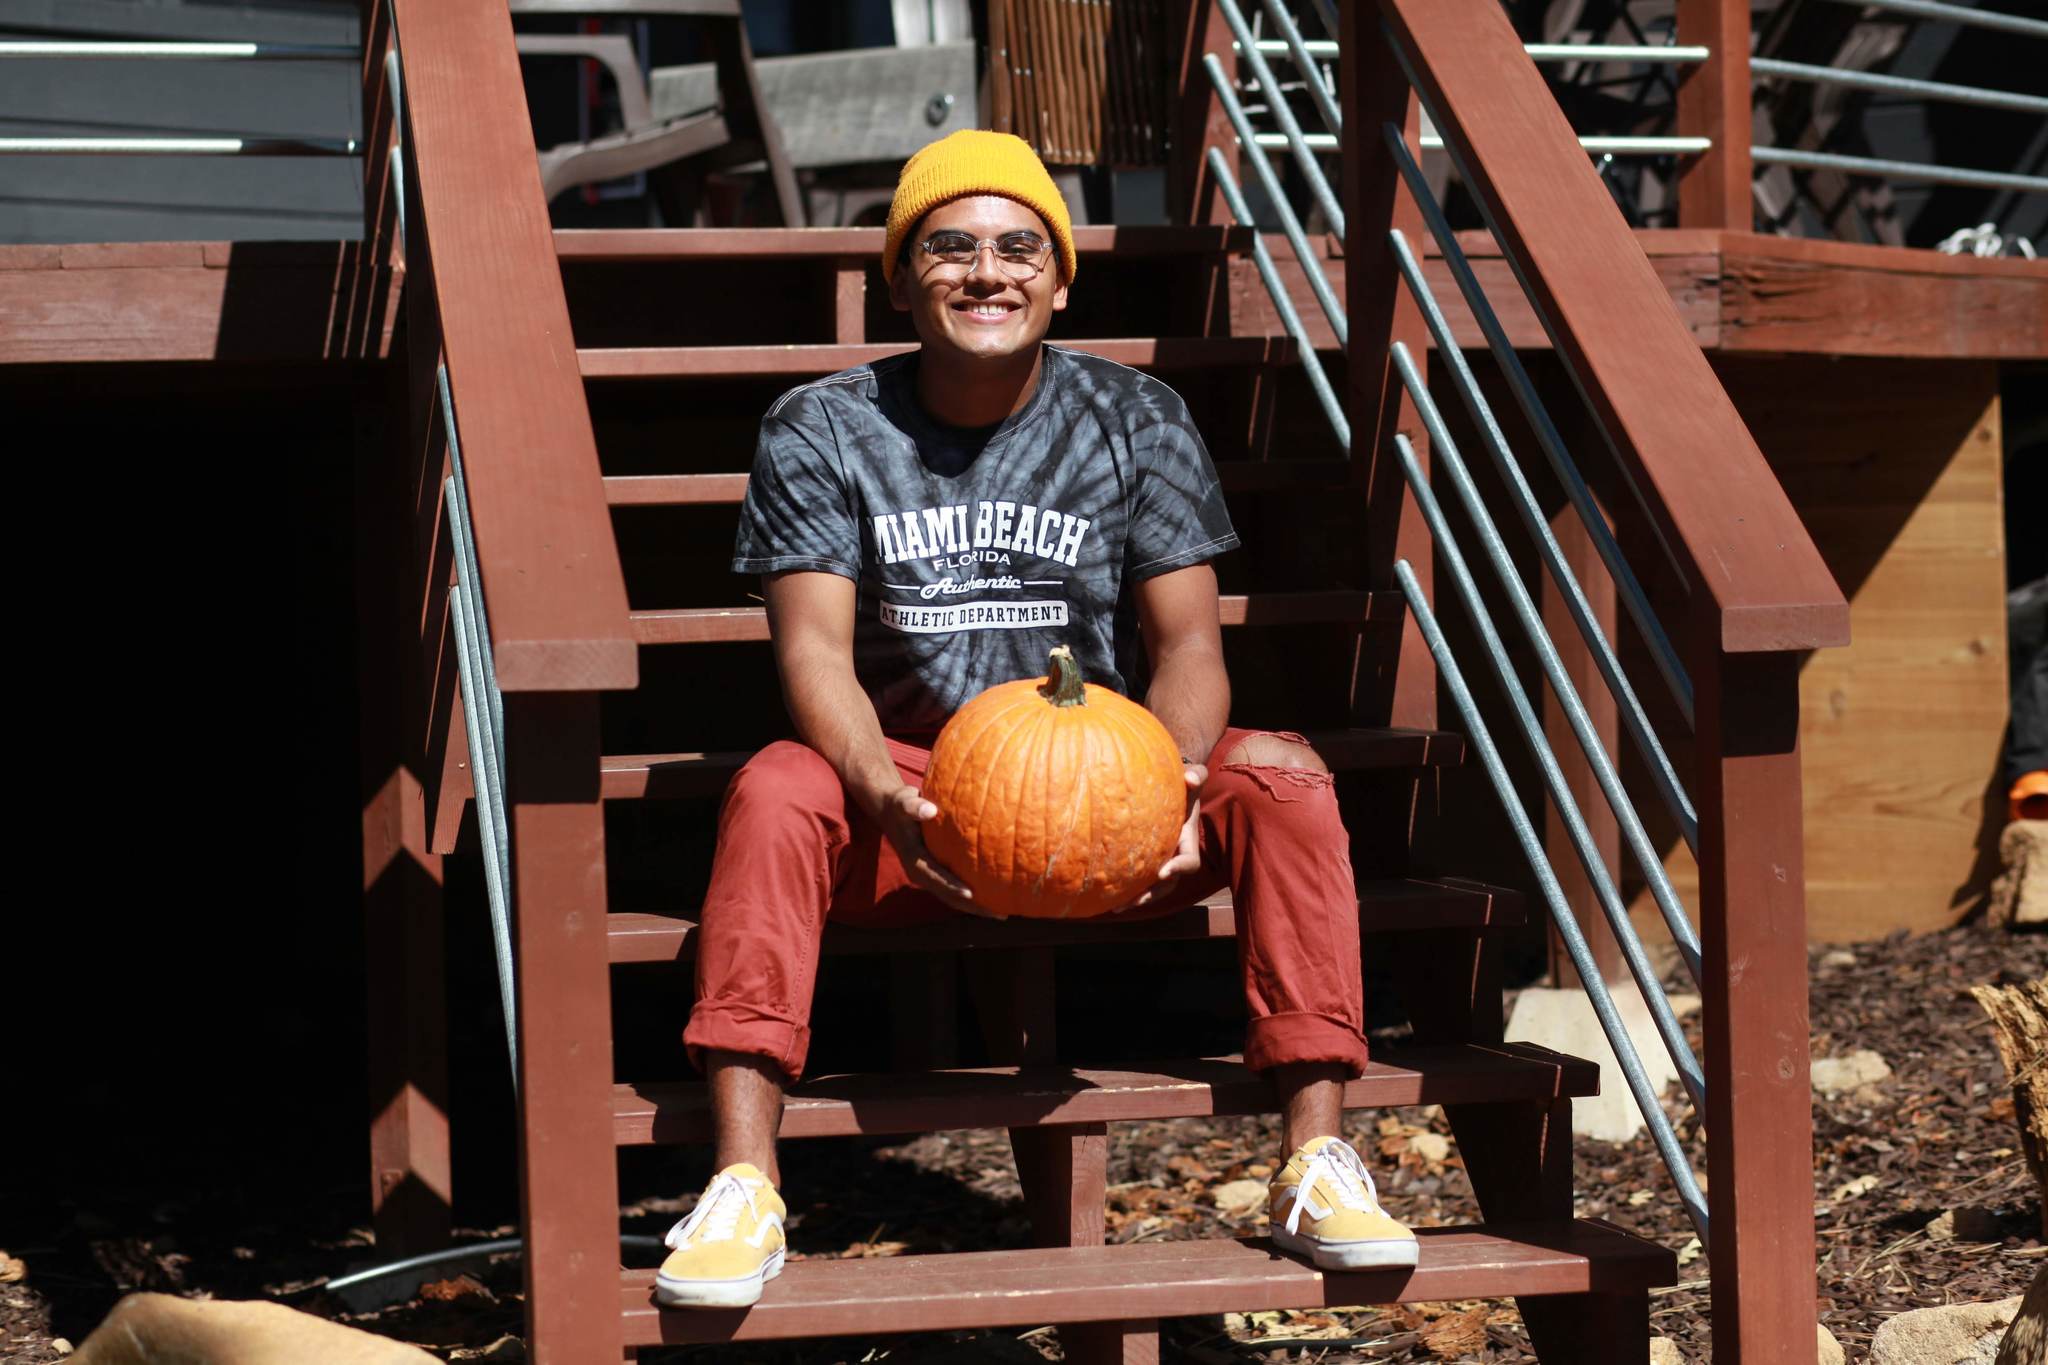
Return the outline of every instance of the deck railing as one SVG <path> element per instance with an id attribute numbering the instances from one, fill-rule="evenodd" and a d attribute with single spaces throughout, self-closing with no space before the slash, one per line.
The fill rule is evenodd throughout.
<path id="1" fill-rule="evenodd" d="M 1395 463 L 1428 539 L 1403 531 L 1405 547 L 1389 566 L 1464 722 L 1684 1204 L 1712 1258 L 1717 1360 L 1791 1359 L 1813 1349 L 1813 1247 L 1803 899 L 1801 890 L 1797 667 L 1805 650 L 1846 642 L 1847 606 L 1807 534 L 1508 22 L 1492 0 L 1381 0 L 1377 13 L 1346 13 L 1343 105 L 1313 101 L 1345 155 L 1349 310 L 1336 304 L 1261 147 L 1279 137 L 1302 159 L 1314 149 L 1290 118 L 1278 135 L 1256 133 L 1235 93 L 1239 83 L 1212 58 L 1208 71 L 1245 161 L 1259 178 L 1350 363 L 1351 402 L 1341 404 L 1263 247 L 1254 255 L 1340 441 L 1373 469 Z M 1440 563 L 1457 593 L 1629 970 L 1710 1139 L 1705 1193 L 1647 1075 L 1431 602 L 1431 568 Z M 1651 788 L 1700 864 L 1700 929 L 1696 933 L 1428 385 L 1420 357 L 1432 343 L 1642 760 Z M 1706 1065 L 1692 1055 L 1436 493 L 1446 483 L 1454 491 L 1704 1001 Z M 1641 637 L 1693 759 L 1680 769 L 1602 629 L 1430 287 L 1409 236 L 1419 222 L 1431 235 L 1529 427 Z M 1424 116 L 1437 131 L 1592 414 L 1614 460 L 1619 492 L 1598 500 L 1509 341 L 1414 159 Z M 1235 0 L 1218 0 L 1252 84 L 1279 90 Z M 1656 546 L 1659 576 L 1680 586 L 1661 617 L 1620 546 Z M 1210 149 L 1208 169 L 1240 222 L 1252 220 L 1221 149 Z M 1300 38 L 1277 24 L 1303 78 L 1319 79 Z M 1403 114 L 1403 77 L 1421 105 Z"/>
<path id="2" fill-rule="evenodd" d="M 406 433 L 419 517 L 414 555 L 421 672 L 439 692 L 413 701 L 430 714 L 459 686 L 460 710 L 444 727 L 427 723 L 446 782 L 473 790 L 524 1133 L 521 1162 L 528 1290 L 544 1278 L 548 1292 L 528 1298 L 531 1337 L 553 1355 L 568 1341 L 594 1358 L 620 1358 L 617 1265 L 584 1252 L 618 1241 L 615 1167 L 607 1160 L 548 1160 L 556 1149 L 610 1153 L 610 1032 L 598 694 L 637 685 L 637 652 L 506 6 L 502 0 L 372 0 L 364 59 L 367 128 L 366 242 L 404 263 L 410 422 Z"/>

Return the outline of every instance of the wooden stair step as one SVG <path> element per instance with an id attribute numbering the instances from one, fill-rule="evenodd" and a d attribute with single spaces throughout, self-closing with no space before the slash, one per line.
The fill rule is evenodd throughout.
<path id="1" fill-rule="evenodd" d="M 1323 624 L 1380 625 L 1399 621 L 1405 605 L 1398 591 L 1310 590 L 1223 595 L 1219 600 L 1220 621 L 1225 627 Z M 636 640 L 643 645 L 662 645 L 764 641 L 770 637 L 764 607 L 724 607 L 636 610 L 628 615 Z"/>
<path id="2" fill-rule="evenodd" d="M 638 263 L 671 261 L 850 259 L 879 262 L 886 231 L 879 227 L 845 228 L 559 229 L 553 233 L 557 257 L 564 264 Z M 1249 228 L 1216 226 L 1130 226 L 1094 225 L 1073 228 L 1075 249 L 1079 255 L 1190 256 L 1251 250 L 1252 233 Z"/>
<path id="3" fill-rule="evenodd" d="M 864 929 L 828 924 L 822 950 L 829 954 L 899 953 L 1194 940 L 1235 936 L 1235 915 L 1229 892 L 1222 892 L 1195 906 L 1170 914 L 1135 920 L 990 920 L 964 915 L 906 929 Z M 1361 882 L 1359 889 L 1360 930 L 1367 934 L 1435 929 L 1486 929 L 1522 924 L 1526 908 L 1518 893 L 1461 879 L 1399 878 Z M 607 916 L 608 959 L 614 963 L 674 962 L 693 953 L 698 921 L 681 915 L 641 911 L 614 911 Z"/>
<path id="4" fill-rule="evenodd" d="M 705 473 L 695 474 L 617 475 L 604 477 L 605 496 L 610 506 L 674 506 L 737 505 L 744 497 L 749 476 L 744 473 Z M 1234 460 L 1215 463 L 1220 483 L 1226 492 L 1253 493 L 1328 491 L 1351 486 L 1354 467 L 1346 460 L 1298 460 L 1256 461 Z"/>
<path id="5" fill-rule="evenodd" d="M 601 758 L 601 790 L 604 800 L 691 798 L 718 794 L 753 751 L 710 751 L 660 754 L 609 755 Z M 1313 732 L 1305 736 L 1330 768 L 1336 771 L 1425 766 L 1455 766 L 1463 760 L 1463 737 L 1453 732 L 1386 728 L 1363 728 L 1350 730 Z"/>
<path id="6" fill-rule="evenodd" d="M 620 1284 L 625 1344 L 631 1347 L 1034 1325 L 1051 1322 L 1142 1320 L 1217 1313 L 1593 1292 L 1636 1293 L 1676 1282 L 1674 1253 L 1594 1219 L 1551 1224 L 1420 1228 L 1421 1258 L 1414 1269 L 1328 1273 L 1275 1251 L 1264 1240 L 1209 1240 L 789 1262 L 753 1308 L 741 1310 L 659 1310 L 651 1303 L 652 1270 L 626 1270 Z"/>
<path id="7" fill-rule="evenodd" d="M 830 374 L 917 349 L 916 342 L 668 347 L 582 348 L 576 352 L 584 379 L 726 379 Z M 1054 344 L 1088 352 L 1130 367 L 1179 370 L 1231 368 L 1292 363 L 1297 357 L 1293 341 L 1285 337 L 1247 336 L 1239 337 L 1192 337 L 1056 339 Z"/>
<path id="8" fill-rule="evenodd" d="M 877 1135 L 1271 1113 L 1278 1107 L 1272 1085 L 1234 1057 L 1163 1062 L 1143 1070 L 996 1067 L 899 1074 L 834 1075 L 807 1081 L 789 1091 L 781 1124 L 781 1138 Z M 1401 1048 L 1371 1062 L 1364 1076 L 1346 1083 L 1343 1102 L 1346 1109 L 1547 1100 L 1598 1093 L 1598 1064 L 1522 1043 Z M 698 1082 L 620 1084 L 613 1089 L 614 1137 L 620 1146 L 712 1141 L 715 1136 L 707 1086 Z"/>

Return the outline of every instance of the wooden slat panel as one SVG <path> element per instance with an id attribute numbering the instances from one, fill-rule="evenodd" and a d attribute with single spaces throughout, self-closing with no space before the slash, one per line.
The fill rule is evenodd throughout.
<path id="1" fill-rule="evenodd" d="M 394 0 L 415 184 L 408 187 L 419 210 L 409 260 L 430 259 L 430 286 L 465 453 L 469 499 L 498 682 L 505 692 L 629 689 L 637 684 L 638 652 L 626 622 L 627 602 L 549 222 L 507 7 L 482 0 Z"/>
<path id="2" fill-rule="evenodd" d="M 1588 1292 L 1635 1293 L 1676 1280 L 1673 1253 L 1598 1222 L 1579 1221 L 1559 1226 L 1419 1229 L 1422 1253 L 1415 1269 L 1333 1274 L 1276 1253 L 1263 1241 L 1210 1240 L 789 1263 L 753 1309 L 659 1311 L 650 1302 L 652 1271 L 624 1271 L 620 1298 L 628 1346 L 1028 1325 L 1051 1321 L 1104 1321 L 1274 1309 Z"/>
<path id="3" fill-rule="evenodd" d="M 835 925 L 827 928 L 824 949 L 828 954 L 947 951 L 970 949 L 1018 949 L 1093 943 L 1122 943 L 1231 937 L 1235 931 L 1234 911 L 1227 891 L 1187 910 L 1154 918 L 1125 921 L 988 920 L 965 916 L 907 930 L 864 930 Z M 1451 928 L 1476 930 L 1524 923 L 1525 906 L 1518 894 L 1460 879 L 1401 878 L 1362 882 L 1358 890 L 1361 931 L 1378 933 Z M 696 921 L 670 914 L 613 911 L 606 920 L 612 962 L 672 962 L 693 952 Z"/>
<path id="4" fill-rule="evenodd" d="M 607 500 L 611 506 L 737 505 L 744 497 L 749 476 L 743 473 L 709 474 L 609 476 L 604 480 Z M 1353 468 L 1343 460 L 1285 460 L 1281 461 L 1218 461 L 1215 468 L 1225 491 L 1247 493 L 1335 490 L 1349 485 Z"/>
<path id="5" fill-rule="evenodd" d="M 736 770 L 751 756 L 750 750 L 605 756 L 602 760 L 604 799 L 677 798 L 718 794 Z M 1463 736 L 1450 732 L 1392 729 L 1365 729 L 1313 733 L 1307 737 L 1330 767 L 1338 771 L 1407 766 L 1450 766 L 1463 761 Z"/>
<path id="6" fill-rule="evenodd" d="M 781 1138 L 892 1134 L 1271 1113 L 1278 1108 L 1273 1084 L 1235 1058 L 1178 1060 L 1136 1070 L 995 1067 L 914 1074 L 827 1076 L 808 1081 L 790 1091 L 783 1111 Z M 1347 1082 L 1342 1102 L 1345 1108 L 1545 1100 L 1598 1093 L 1598 1064 L 1524 1044 L 1408 1048 L 1370 1063 L 1364 1076 Z M 616 1085 L 613 1103 L 615 1137 L 621 1145 L 710 1141 L 714 1137 L 708 1088 L 700 1082 Z"/>
<path id="7" fill-rule="evenodd" d="M 555 233 L 556 251 L 564 263 L 676 260 L 863 257 L 879 258 L 885 237 L 882 227 L 759 229 L 717 228 L 693 229 L 561 229 Z M 1075 226 L 1075 250 L 1084 255 L 1115 253 L 1121 256 L 1189 256 L 1250 249 L 1250 229 L 1218 226 L 1103 226 Z"/>
<path id="8" fill-rule="evenodd" d="M 579 350 L 577 356 L 584 379 L 708 379 L 830 374 L 917 349 L 915 343 L 876 343 L 855 345 L 597 348 Z M 1293 342 L 1281 337 L 1078 338 L 1057 343 L 1129 366 L 1171 370 L 1229 368 L 1290 363 L 1294 356 Z"/>
<path id="9" fill-rule="evenodd" d="M 1329 591 L 1225 595 L 1218 600 L 1222 625 L 1375 624 L 1399 620 L 1404 606 L 1397 592 Z M 635 640 L 644 645 L 659 645 L 763 641 L 769 637 L 764 607 L 719 607 L 715 608 L 654 609 L 631 612 L 630 617 Z"/>
<path id="10" fill-rule="evenodd" d="M 1735 652 L 1805 649 L 1845 643 L 1847 603 L 1634 238 L 1503 12 L 1493 5 L 1385 0 L 1381 7 L 1448 142 L 1475 177 L 1474 189 L 1504 247 L 1522 264 L 1534 299 L 1615 447 L 1655 527 L 1685 576 L 1700 644 Z"/>

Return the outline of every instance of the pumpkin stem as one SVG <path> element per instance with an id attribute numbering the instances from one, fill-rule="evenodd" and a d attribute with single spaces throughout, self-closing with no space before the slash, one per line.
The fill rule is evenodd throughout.
<path id="1" fill-rule="evenodd" d="M 1050 651 L 1047 682 L 1037 690 L 1057 708 L 1086 704 L 1083 675 L 1070 647 L 1061 644 Z"/>

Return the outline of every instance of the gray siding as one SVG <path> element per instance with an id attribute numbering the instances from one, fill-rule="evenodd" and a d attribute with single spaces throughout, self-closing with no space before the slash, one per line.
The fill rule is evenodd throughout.
<path id="1" fill-rule="evenodd" d="M 362 167 L 357 157 L 0 156 L 0 241 L 20 243 L 164 240 L 334 240 L 360 237 Z M 0 136 L 80 136 L 153 135 L 359 138 L 360 94 L 355 62 L 41 61 L 0 59 Z M 275 0 L 237 4 L 161 0 L 0 0 L 0 36 L 15 38 L 136 38 L 358 44 L 360 15 L 354 0 Z"/>

